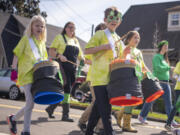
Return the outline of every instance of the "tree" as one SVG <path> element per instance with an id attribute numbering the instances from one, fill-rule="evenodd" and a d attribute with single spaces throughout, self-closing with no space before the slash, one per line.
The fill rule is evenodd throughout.
<path id="1" fill-rule="evenodd" d="M 160 40 L 160 34 L 159 27 L 157 22 L 155 22 L 155 27 L 153 35 L 153 44 L 152 42 L 154 50 L 156 47 L 157 49 L 157 45 Z"/>
<path id="2" fill-rule="evenodd" d="M 45 11 L 41 12 L 39 6 L 40 0 L 0 0 L 0 11 L 2 10 L 4 12 L 12 13 L 22 16 L 31 18 L 31 17 L 35 15 L 40 14 L 44 17 L 45 17 L 46 19 L 47 15 Z"/>

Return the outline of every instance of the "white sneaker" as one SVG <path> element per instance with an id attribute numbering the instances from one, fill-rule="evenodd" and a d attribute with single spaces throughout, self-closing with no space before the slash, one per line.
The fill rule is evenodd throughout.
<path id="1" fill-rule="evenodd" d="M 163 127 L 168 131 L 172 131 L 174 129 L 171 125 L 167 125 L 167 124 Z"/>
<path id="2" fill-rule="evenodd" d="M 180 124 L 173 120 L 171 124 L 174 128 L 180 128 Z"/>
<path id="3" fill-rule="evenodd" d="M 148 123 L 142 116 L 138 115 L 138 119 L 141 124 L 148 124 Z"/>

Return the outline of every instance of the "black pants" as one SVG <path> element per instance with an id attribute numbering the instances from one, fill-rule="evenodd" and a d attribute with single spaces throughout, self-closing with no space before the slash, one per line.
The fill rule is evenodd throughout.
<path id="1" fill-rule="evenodd" d="M 102 120 L 105 132 L 105 135 L 113 135 L 113 131 L 111 121 L 111 105 L 109 103 L 108 95 L 106 87 L 106 85 L 102 85 L 104 86 L 96 86 L 94 87 L 94 91 L 96 99 L 91 112 L 87 127 L 86 135 L 93 135 L 93 131 L 100 117 L 102 118 Z"/>
<path id="2" fill-rule="evenodd" d="M 74 68 L 71 68 L 67 66 L 63 63 L 62 65 L 63 67 L 66 78 L 66 83 L 64 87 L 64 93 L 70 94 L 69 93 L 71 92 L 72 86 L 75 81 L 75 76 L 76 68 L 72 67 Z M 73 66 L 72 64 L 71 66 Z"/>

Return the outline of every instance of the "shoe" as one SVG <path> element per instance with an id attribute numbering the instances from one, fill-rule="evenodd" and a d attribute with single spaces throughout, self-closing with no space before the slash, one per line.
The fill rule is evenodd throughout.
<path id="1" fill-rule="evenodd" d="M 174 128 L 180 128 L 180 124 L 173 120 L 171 124 Z"/>
<path id="2" fill-rule="evenodd" d="M 148 124 L 148 123 L 143 117 L 139 115 L 138 118 L 139 122 L 142 124 Z"/>
<path id="3" fill-rule="evenodd" d="M 21 135 L 30 135 L 30 132 L 21 132 Z"/>
<path id="4" fill-rule="evenodd" d="M 52 119 L 56 118 L 54 117 L 56 116 L 51 115 L 53 114 L 49 112 L 48 108 L 47 108 L 44 110 L 48 113 L 48 117 Z"/>
<path id="5" fill-rule="evenodd" d="M 124 132 L 128 132 L 137 133 L 138 131 L 134 128 L 131 126 L 131 119 L 132 115 L 130 114 L 125 114 L 124 112 L 123 117 L 123 124 L 122 131 Z"/>
<path id="6" fill-rule="evenodd" d="M 74 120 L 68 117 L 70 116 L 67 115 L 63 115 L 61 120 L 63 121 L 70 122 L 74 122 Z"/>
<path id="7" fill-rule="evenodd" d="M 86 132 L 86 127 L 87 129 L 86 124 L 80 123 L 79 121 L 78 126 L 81 130 L 82 132 Z"/>
<path id="8" fill-rule="evenodd" d="M 104 135 L 105 134 L 104 129 L 100 129 L 96 131 L 96 134 L 99 135 Z"/>
<path id="9" fill-rule="evenodd" d="M 117 124 L 121 129 L 122 127 L 122 122 L 121 122 L 123 117 L 124 109 L 123 107 L 120 111 L 115 111 L 117 112 L 112 113 L 116 120 Z"/>
<path id="10" fill-rule="evenodd" d="M 15 115 L 11 115 L 7 117 L 7 122 L 9 126 L 11 135 L 17 135 L 17 132 L 16 121 L 12 120 L 12 117 Z"/>
<path id="11" fill-rule="evenodd" d="M 167 125 L 167 123 L 164 127 L 166 130 L 171 132 L 174 128 L 170 125 Z"/>

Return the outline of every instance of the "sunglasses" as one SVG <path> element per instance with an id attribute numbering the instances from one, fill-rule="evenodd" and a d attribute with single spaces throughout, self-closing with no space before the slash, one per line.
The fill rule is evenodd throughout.
<path id="1" fill-rule="evenodd" d="M 75 27 L 73 26 L 68 26 L 69 29 L 75 29 Z"/>

